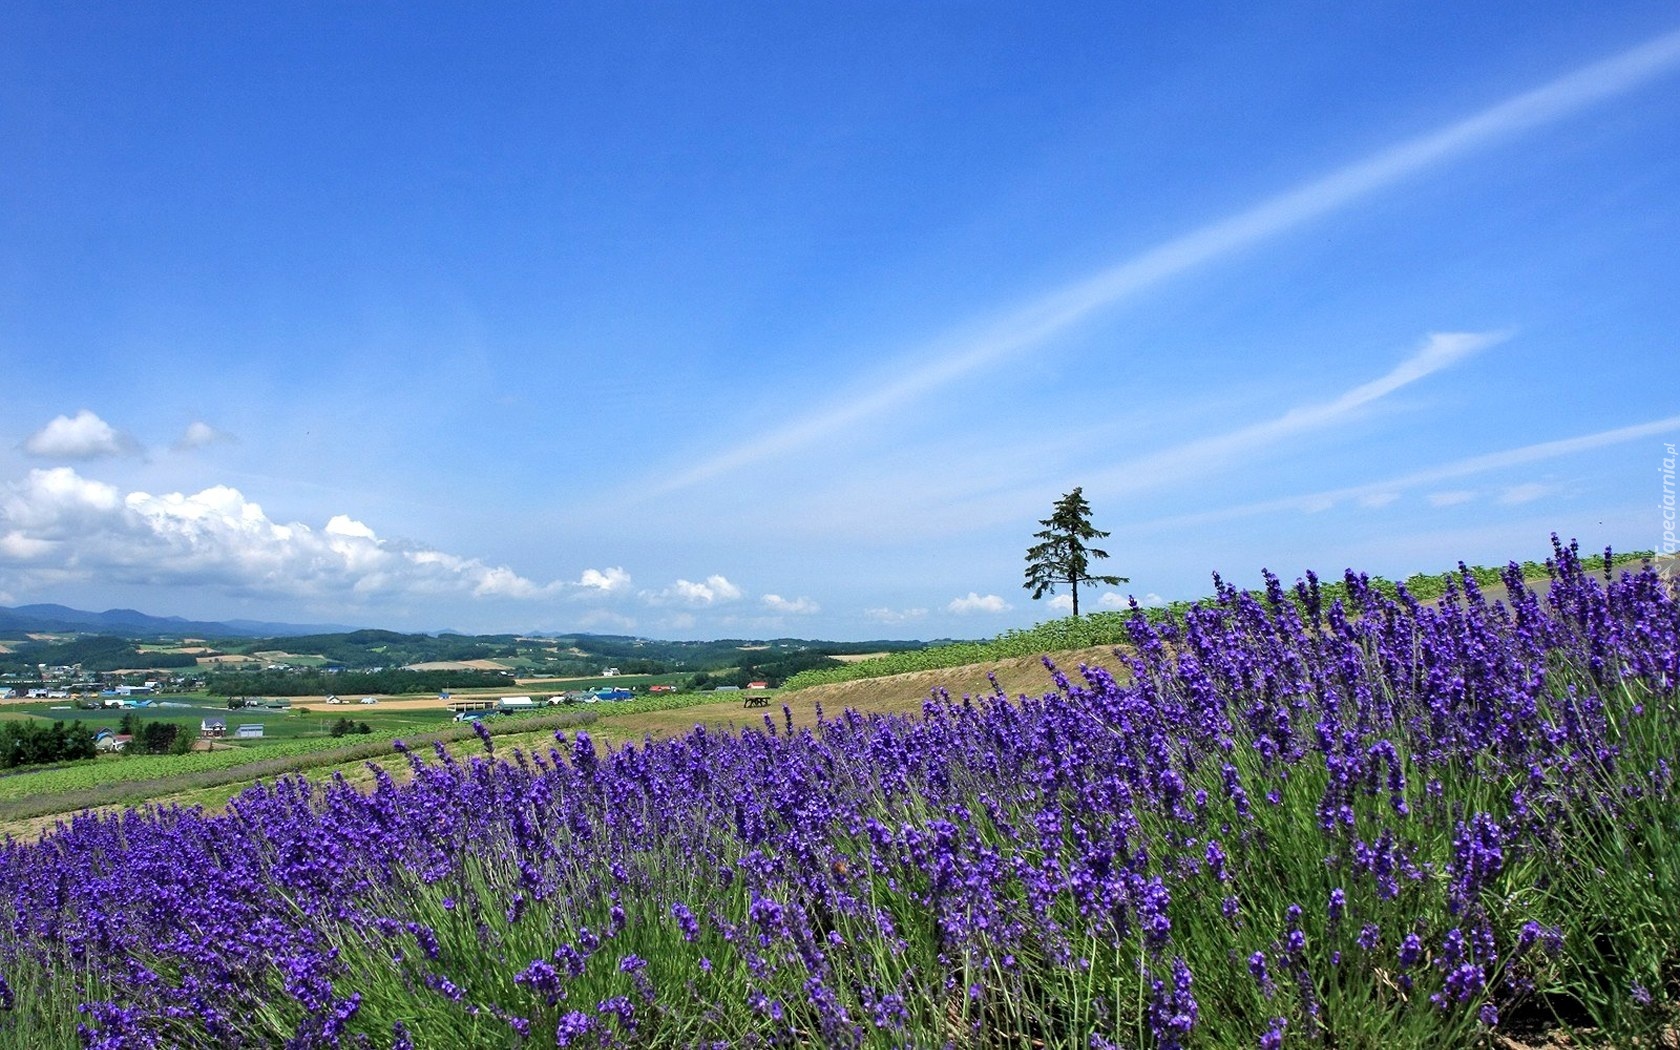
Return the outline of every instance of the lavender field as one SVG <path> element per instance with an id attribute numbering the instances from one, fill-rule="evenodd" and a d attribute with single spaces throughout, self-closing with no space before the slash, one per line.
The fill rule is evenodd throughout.
<path id="1" fill-rule="evenodd" d="M 1315 579 L 1254 595 L 1226 587 L 1175 625 L 1134 618 L 1132 655 L 1064 676 L 1046 697 L 930 697 L 919 719 L 838 715 L 807 731 L 777 717 L 735 736 L 706 731 L 603 753 L 580 731 L 541 754 L 503 753 L 486 733 L 482 758 L 410 753 L 411 778 L 379 774 L 373 790 L 289 779 L 247 790 L 222 817 L 181 809 L 83 817 L 34 843 L 6 842 L 0 872 L 0 1047 L 197 1047 L 850 1046 L 867 1047 L 1444 1047 L 1539 1042 L 1561 1028 L 1620 1047 L 1660 1045 L 1680 997 L 1680 604 L 1653 570 L 1609 572 L 1558 546 L 1550 586 L 1537 594 L 1512 567 L 1507 600 L 1489 604 L 1469 578 L 1439 604 L 1388 598 L 1347 576 L 1349 603 L 1322 604 Z"/>

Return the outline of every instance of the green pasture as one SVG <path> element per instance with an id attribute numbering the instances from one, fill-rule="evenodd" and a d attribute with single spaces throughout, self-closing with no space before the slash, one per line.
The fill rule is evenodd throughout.
<path id="1" fill-rule="evenodd" d="M 86 810 L 167 802 L 218 807 L 255 782 L 299 773 L 317 780 L 339 774 L 354 779 L 364 779 L 369 761 L 393 771 L 406 762 L 393 748 L 393 739 L 403 739 L 409 747 L 427 751 L 438 741 L 460 756 L 483 752 L 476 727 L 436 720 L 398 737 L 384 734 L 232 742 L 226 749 L 182 755 L 136 755 L 110 756 L 0 776 L 0 837 L 10 834 L 26 837 L 39 827 L 39 818 L 71 815 Z M 500 747 L 539 751 L 554 745 L 553 731 L 592 724 L 596 717 L 593 711 L 569 709 L 490 719 L 485 725 Z"/>
<path id="2" fill-rule="evenodd" d="M 265 728 L 263 738 L 237 741 L 241 746 L 262 746 L 279 741 L 328 737 L 333 723 L 340 717 L 368 724 L 373 735 L 394 736 L 449 724 L 452 716 L 446 709 L 384 710 L 375 705 L 350 704 L 332 713 L 314 713 L 299 707 L 283 709 L 245 707 L 230 710 L 225 703 L 210 699 L 168 698 L 169 706 L 123 709 L 114 708 L 82 709 L 56 702 L 15 705 L 4 716 L 15 718 L 33 717 L 45 720 L 80 723 L 95 732 L 103 729 L 118 730 L 125 715 L 132 715 L 145 722 L 177 723 L 197 737 L 203 719 L 220 719 L 226 721 L 229 744 L 238 725 L 259 723 Z"/>
<path id="3" fill-rule="evenodd" d="M 256 780 L 297 773 L 319 780 L 339 774 L 354 780 L 364 778 L 368 761 L 395 770 L 405 762 L 392 748 L 397 738 L 420 750 L 439 740 L 457 754 L 479 753 L 483 748 L 472 725 L 454 723 L 448 710 L 382 711 L 375 707 L 350 706 L 341 712 L 293 713 L 268 712 L 263 740 L 225 740 L 225 749 L 181 755 L 118 755 L 0 776 L 0 833 L 27 834 L 32 828 L 22 822 L 94 808 L 142 805 L 162 801 L 218 808 Z M 718 701 L 711 692 L 647 696 L 628 701 L 578 704 L 492 717 L 483 722 L 499 748 L 541 752 L 554 745 L 554 730 L 611 722 L 617 717 L 673 710 Z M 366 722 L 374 732 L 333 738 L 327 732 L 339 717 Z M 244 712 L 204 707 L 236 726 Z M 150 721 L 149 708 L 139 712 Z"/>

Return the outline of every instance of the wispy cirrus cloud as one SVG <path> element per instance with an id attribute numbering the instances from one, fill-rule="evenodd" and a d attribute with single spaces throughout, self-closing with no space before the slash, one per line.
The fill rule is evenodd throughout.
<path id="1" fill-rule="evenodd" d="M 1531 502 L 1545 495 L 1551 491 L 1551 487 L 1545 484 L 1536 482 L 1529 482 L 1508 487 L 1501 493 L 1500 502 L 1506 505 L 1516 505 Z"/>
<path id="2" fill-rule="evenodd" d="M 973 322 L 937 341 L 910 352 L 889 380 L 872 384 L 861 395 L 801 414 L 799 422 L 759 435 L 658 482 L 637 487 L 649 496 L 687 488 L 761 461 L 799 449 L 943 387 L 960 378 L 1043 344 L 1101 311 L 1166 280 L 1220 260 L 1347 207 L 1382 190 L 1480 149 L 1547 125 L 1654 81 L 1680 67 L 1680 31 L 1667 33 L 1504 100 L 1447 125 L 1383 149 L 1220 220 L 1208 224 L 992 318 Z"/>
<path id="3" fill-rule="evenodd" d="M 1679 431 L 1680 415 L 1654 421 L 1469 457 L 1366 484 L 1295 495 L 1225 507 L 1211 511 L 1162 518 L 1139 524 L 1140 528 L 1181 528 L 1282 511 L 1323 511 L 1348 501 L 1357 501 L 1376 493 L 1402 492 L 1576 454 Z M 1441 490 L 1428 497 L 1436 507 L 1455 505 L 1473 499 L 1476 493 L 1468 490 Z M 1527 495 L 1531 490 L 1524 488 L 1517 495 Z"/>
<path id="4" fill-rule="evenodd" d="M 1294 407 L 1273 418 L 1219 434 L 1182 443 L 1125 462 L 1093 476 L 1087 486 L 1094 491 L 1127 492 L 1152 487 L 1165 481 L 1176 481 L 1210 469 L 1222 469 L 1239 453 L 1246 458 L 1277 442 L 1337 426 L 1391 394 L 1450 367 L 1509 338 L 1508 331 L 1434 333 L 1427 336 L 1420 347 L 1383 375 L 1349 389 L 1328 401 Z M 1393 499 L 1395 494 L 1372 488 L 1367 497 Z"/>

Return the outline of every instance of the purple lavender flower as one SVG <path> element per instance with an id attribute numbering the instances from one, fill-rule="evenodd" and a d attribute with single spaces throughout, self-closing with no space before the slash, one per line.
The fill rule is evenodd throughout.
<path id="1" fill-rule="evenodd" d="M 566 1048 L 572 1046 L 575 1041 L 581 1037 L 590 1034 L 595 1028 L 595 1019 L 585 1012 L 573 1010 L 562 1016 L 557 1026 L 556 1037 L 556 1048 Z"/>
<path id="2" fill-rule="evenodd" d="M 672 904 L 671 913 L 677 922 L 685 941 L 692 942 L 699 936 L 699 923 L 692 912 L 686 905 L 679 901 Z"/>
<path id="3" fill-rule="evenodd" d="M 1248 959 L 1248 968 L 1250 973 L 1266 996 L 1270 997 L 1275 991 L 1275 986 L 1269 973 L 1265 952 L 1256 950 Z"/>
<path id="4" fill-rule="evenodd" d="M 1412 968 L 1421 960 L 1423 953 L 1421 938 L 1415 933 L 1409 933 L 1403 940 L 1398 952 L 1399 965 L 1403 968 Z"/>
<path id="5" fill-rule="evenodd" d="M 1194 1027 L 1199 1015 L 1199 1006 L 1192 993 L 1193 976 L 1182 958 L 1175 958 L 1172 963 L 1171 984 L 1157 980 L 1153 982 L 1148 1024 L 1159 1046 L 1165 1050 L 1177 1050 Z"/>
<path id="6" fill-rule="evenodd" d="M 1367 923 L 1362 926 L 1357 939 L 1358 947 L 1367 952 L 1374 952 L 1379 945 L 1381 940 L 1381 934 L 1379 925 L 1375 923 Z"/>
<path id="7" fill-rule="evenodd" d="M 560 973 L 548 961 L 539 959 L 532 962 L 514 977 L 514 984 L 527 986 L 534 992 L 542 996 L 552 1006 L 565 996 Z"/>

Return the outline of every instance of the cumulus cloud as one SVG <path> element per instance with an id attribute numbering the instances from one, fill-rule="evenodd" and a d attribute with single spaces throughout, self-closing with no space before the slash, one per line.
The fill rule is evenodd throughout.
<path id="1" fill-rule="evenodd" d="M 1009 610 L 1012 606 L 998 595 L 992 594 L 981 596 L 971 591 L 967 596 L 954 599 L 946 606 L 948 612 L 958 614 L 981 613 L 996 614 Z"/>
<path id="2" fill-rule="evenodd" d="M 318 529 L 302 523 L 278 523 L 236 489 L 217 485 L 194 494 L 121 492 L 113 486 L 80 476 L 70 467 L 34 471 L 0 491 L 0 562 L 18 569 L 135 584 L 207 585 L 242 594 L 317 598 L 409 594 L 448 594 L 487 598 L 540 598 L 560 591 L 563 583 L 538 584 L 505 567 L 377 535 L 371 527 L 346 515 L 334 516 Z"/>
<path id="3" fill-rule="evenodd" d="M 216 444 L 229 443 L 235 440 L 232 435 L 225 433 L 202 421 L 194 421 L 188 425 L 171 447 L 177 452 L 188 451 Z"/>
<path id="4" fill-rule="evenodd" d="M 865 609 L 863 614 L 866 619 L 885 624 L 899 624 L 925 618 L 928 612 L 927 608 L 911 608 L 899 610 L 883 607 Z"/>
<path id="5" fill-rule="evenodd" d="M 83 460 L 122 455 L 134 451 L 134 442 L 90 410 L 81 409 L 74 418 L 60 415 L 27 439 L 24 444 L 25 451 L 34 456 L 45 458 Z"/>
<path id="6" fill-rule="evenodd" d="M 586 590 L 592 590 L 602 594 L 612 594 L 627 590 L 631 584 L 631 575 L 620 567 L 610 567 L 603 570 L 586 568 L 575 585 Z"/>
<path id="7" fill-rule="evenodd" d="M 739 600 L 743 595 L 743 591 L 723 576 L 715 574 L 707 577 L 702 583 L 679 578 L 673 585 L 657 592 L 643 592 L 644 598 L 653 604 L 680 604 L 699 607 Z"/>
<path id="8" fill-rule="evenodd" d="M 1093 603 L 1099 608 L 1108 609 L 1122 609 L 1129 608 L 1129 598 L 1117 592 L 1107 590 L 1094 598 L 1086 598 L 1085 603 L 1087 607 Z M 1073 603 L 1071 594 L 1057 594 L 1047 603 L 1050 608 L 1063 612 L 1071 612 Z M 1150 596 L 1156 598 L 1156 604 L 1165 604 L 1159 601 L 1159 596 Z M 1150 604 L 1146 601 L 1139 604 Z"/>
<path id="9" fill-rule="evenodd" d="M 1098 603 L 1099 607 L 1107 609 L 1124 609 L 1129 607 L 1129 601 L 1127 597 L 1116 592 L 1108 591 L 1099 596 Z M 1165 604 L 1159 595 L 1150 593 L 1139 604 L 1145 606 L 1157 606 Z"/>
<path id="10" fill-rule="evenodd" d="M 810 598 L 802 596 L 794 599 L 787 599 L 775 594 L 764 594 L 761 600 L 766 607 L 777 613 L 794 614 L 798 615 L 813 614 L 820 611 L 820 606 Z"/>

